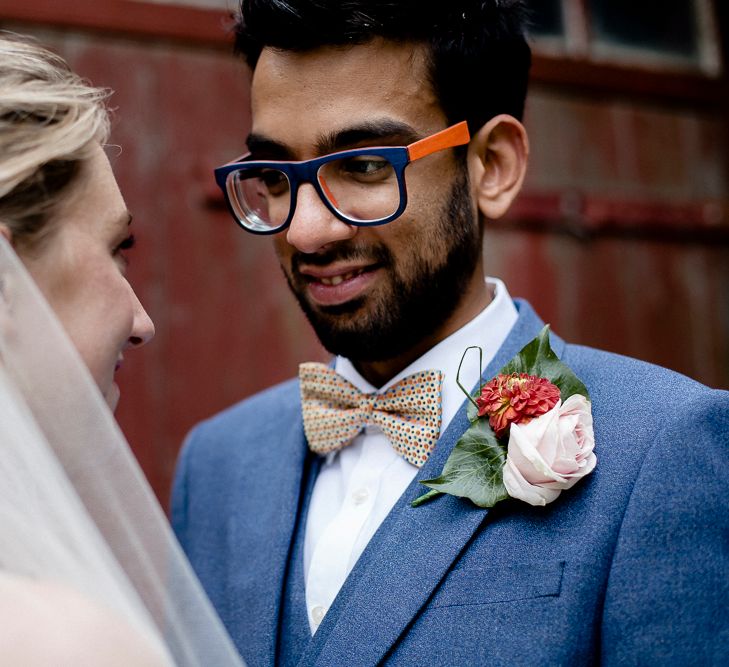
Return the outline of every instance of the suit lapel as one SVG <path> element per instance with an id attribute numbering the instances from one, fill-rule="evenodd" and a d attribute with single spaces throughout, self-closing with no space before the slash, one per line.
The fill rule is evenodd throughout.
<path id="1" fill-rule="evenodd" d="M 300 661 L 299 665 L 362 664 L 376 664 L 381 661 L 429 598 L 488 514 L 488 510 L 479 508 L 468 501 L 445 495 L 415 509 L 410 507 L 410 502 L 427 490 L 418 482 L 438 475 L 455 444 L 468 426 L 465 402 L 439 441 L 436 449 L 385 520 L 361 556 Z M 537 334 L 543 325 L 529 305 L 518 301 L 520 317 L 506 341 L 483 374 L 487 381 L 528 342 Z M 562 346 L 555 339 L 554 346 L 559 355 Z"/>
<path id="2" fill-rule="evenodd" d="M 230 531 L 228 564 L 229 599 L 236 626 L 245 629 L 245 654 L 255 665 L 271 665 L 275 664 L 276 646 L 283 589 L 291 544 L 301 503 L 302 484 L 306 467 L 306 447 L 301 420 L 292 414 L 291 420 L 280 419 L 285 423 L 291 423 L 290 429 L 278 447 L 261 447 L 259 451 L 260 460 L 256 470 L 266 470 L 265 479 L 253 480 L 251 484 L 241 484 L 238 505 L 252 510 L 235 513 L 236 526 Z"/>
<path id="3" fill-rule="evenodd" d="M 304 549 L 307 518 L 315 480 L 321 467 L 322 457 L 307 452 L 305 476 L 300 507 L 289 554 L 282 599 L 276 657 L 277 664 L 289 665 L 294 664 L 303 653 L 311 638 L 306 602 L 306 594 L 304 571 Z"/>

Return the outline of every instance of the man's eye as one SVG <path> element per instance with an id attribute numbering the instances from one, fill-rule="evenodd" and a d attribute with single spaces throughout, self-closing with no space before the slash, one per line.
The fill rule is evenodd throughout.
<path id="1" fill-rule="evenodd" d="M 340 169 L 342 173 L 351 177 L 367 180 L 378 180 L 381 178 L 389 177 L 392 172 L 391 164 L 385 159 L 375 156 L 362 156 L 346 159 L 341 161 Z"/>
<path id="2" fill-rule="evenodd" d="M 268 192 L 272 195 L 282 194 L 288 190 L 288 179 L 284 173 L 276 170 L 262 170 L 259 176 L 260 181 Z"/>

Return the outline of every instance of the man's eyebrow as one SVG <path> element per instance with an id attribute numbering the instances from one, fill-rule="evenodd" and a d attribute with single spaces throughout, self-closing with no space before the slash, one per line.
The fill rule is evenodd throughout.
<path id="1" fill-rule="evenodd" d="M 324 154 L 355 147 L 368 145 L 373 146 L 389 145 L 393 146 L 406 145 L 422 138 L 414 128 L 406 123 L 389 119 L 384 119 L 365 122 L 351 127 L 338 130 L 327 135 L 320 140 L 317 147 L 320 153 Z"/>
<path id="2" fill-rule="evenodd" d="M 250 133 L 247 138 L 246 143 L 252 158 L 256 159 L 283 160 L 289 160 L 293 159 L 293 155 L 290 149 L 283 144 L 260 134 L 254 133 Z"/>
<path id="3" fill-rule="evenodd" d="M 361 146 L 394 146 L 407 145 L 423 137 L 413 127 L 406 123 L 389 119 L 383 119 L 364 122 L 337 130 L 323 136 L 317 141 L 316 150 L 318 155 L 324 155 L 338 151 Z M 297 159 L 292 150 L 284 144 L 269 138 L 264 135 L 251 132 L 248 137 L 246 143 L 253 159 L 286 160 Z"/>

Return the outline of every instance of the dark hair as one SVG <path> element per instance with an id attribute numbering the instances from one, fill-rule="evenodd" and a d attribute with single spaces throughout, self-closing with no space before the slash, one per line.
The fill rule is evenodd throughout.
<path id="1" fill-rule="evenodd" d="M 242 0 L 236 30 L 235 50 L 254 68 L 263 48 L 268 47 L 289 51 L 307 51 L 326 46 L 342 46 L 366 43 L 377 37 L 400 42 L 414 42 L 426 45 L 429 56 L 429 80 L 450 123 L 467 120 L 473 134 L 491 118 L 502 113 L 522 119 L 531 55 L 526 39 L 526 7 L 522 0 Z"/>

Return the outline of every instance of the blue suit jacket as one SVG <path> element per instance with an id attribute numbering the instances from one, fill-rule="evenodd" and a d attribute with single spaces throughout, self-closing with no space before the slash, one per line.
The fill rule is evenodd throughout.
<path id="1" fill-rule="evenodd" d="M 468 422 L 463 407 L 441 438 L 433 455 L 390 513 L 361 556 L 300 661 L 300 665 L 440 665 L 729 664 L 729 393 L 713 390 L 663 368 L 553 339 L 554 351 L 576 372 L 591 392 L 598 462 L 596 470 L 545 508 L 507 500 L 489 511 L 448 495 L 414 510 L 408 504 L 424 490 L 417 480 L 436 476 Z M 243 657 L 252 665 L 274 665 L 285 569 L 302 494 L 302 472 L 307 453 L 300 412 L 298 382 L 291 381 L 248 399 L 196 427 L 181 453 L 173 495 L 173 523 L 184 548 Z M 543 327 L 529 305 L 519 301 L 520 319 L 484 375 L 488 379 Z"/>

